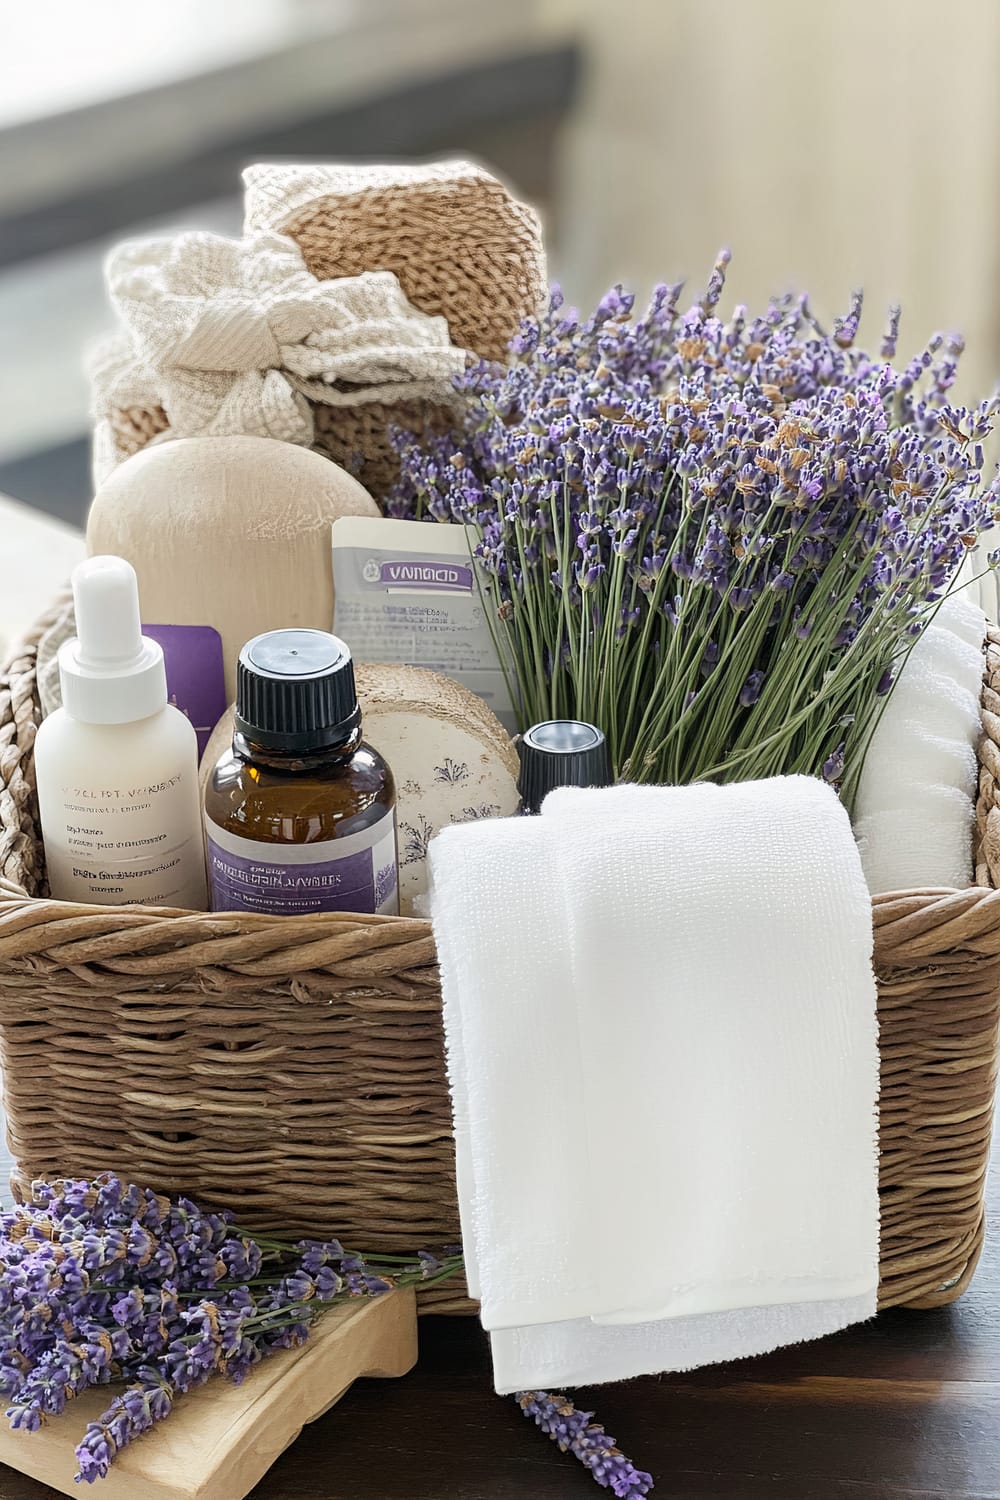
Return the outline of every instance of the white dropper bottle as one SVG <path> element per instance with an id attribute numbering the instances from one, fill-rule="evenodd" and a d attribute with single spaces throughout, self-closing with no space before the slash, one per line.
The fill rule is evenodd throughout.
<path id="1" fill-rule="evenodd" d="M 162 648 L 142 635 L 136 574 L 127 560 L 99 555 L 77 565 L 72 580 L 78 636 L 62 645 L 58 657 L 63 706 L 44 719 L 35 740 L 34 761 L 48 879 L 52 896 L 58 900 L 105 905 L 139 904 L 205 910 L 207 899 L 195 732 L 189 720 L 168 702 Z"/>

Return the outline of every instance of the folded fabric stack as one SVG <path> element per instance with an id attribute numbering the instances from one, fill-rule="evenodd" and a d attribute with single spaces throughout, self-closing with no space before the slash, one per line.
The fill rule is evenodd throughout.
<path id="1" fill-rule="evenodd" d="M 462 1225 L 470 1287 L 491 1337 L 497 1390 L 592 1383 L 740 1357 L 835 1330 L 874 1313 L 878 1272 L 876 1105 L 878 1072 L 870 901 L 846 814 L 832 790 L 808 777 L 738 785 L 557 791 L 545 801 L 543 815 L 448 828 L 431 845 L 433 919 L 442 972 Z"/>
<path id="2" fill-rule="evenodd" d="M 969 886 L 973 879 L 972 839 L 974 826 L 985 616 L 980 608 L 961 594 L 942 603 L 934 622 L 916 642 L 904 664 L 869 747 L 855 805 L 854 827 L 865 873 L 872 894 L 905 889 Z"/>

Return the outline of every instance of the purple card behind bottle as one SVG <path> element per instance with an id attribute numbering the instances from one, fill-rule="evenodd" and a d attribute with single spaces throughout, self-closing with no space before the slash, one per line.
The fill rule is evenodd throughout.
<path id="1" fill-rule="evenodd" d="M 143 633 L 163 647 L 169 700 L 189 718 L 196 730 L 199 757 L 203 754 L 213 729 L 227 707 L 224 661 L 221 637 L 213 627 L 193 625 L 160 625 L 143 623 Z"/>

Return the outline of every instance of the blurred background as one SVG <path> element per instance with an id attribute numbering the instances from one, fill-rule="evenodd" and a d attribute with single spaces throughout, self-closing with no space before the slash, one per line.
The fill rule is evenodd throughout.
<path id="1" fill-rule="evenodd" d="M 877 342 L 889 302 L 904 304 L 900 354 L 914 353 L 935 329 L 961 329 L 968 340 L 960 396 L 992 390 L 1000 367 L 996 258 L 1000 106 L 993 78 L 1000 51 L 1000 7 L 995 0 L 904 0 L 738 0 L 326 0 L 175 0 L 157 8 L 119 0 L 39 0 L 0 8 L 0 491 L 26 504 L 32 517 L 12 506 L 0 533 L 0 552 L 21 551 L 0 585 L 0 638 L 41 586 L 38 571 L 64 576 L 89 499 L 88 398 L 80 351 L 109 324 L 100 268 L 108 244 L 135 233 L 180 226 L 239 232 L 239 169 L 260 159 L 400 159 L 464 153 L 481 159 L 542 208 L 552 271 L 572 301 L 586 307 L 617 279 L 645 294 L 654 281 L 686 276 L 699 288 L 720 245 L 733 248 L 728 298 L 759 304 L 773 291 L 808 289 L 820 314 L 844 312 L 853 286 L 867 289 L 863 337 Z"/>

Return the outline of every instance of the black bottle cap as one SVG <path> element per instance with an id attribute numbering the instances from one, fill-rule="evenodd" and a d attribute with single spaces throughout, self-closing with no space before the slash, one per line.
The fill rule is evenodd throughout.
<path id="1" fill-rule="evenodd" d="M 259 635 L 244 646 L 238 659 L 235 729 L 253 743 L 272 749 L 308 752 L 327 748 L 349 739 L 361 725 L 351 652 L 344 642 L 332 634 L 312 629 L 281 629 Z"/>
<path id="2" fill-rule="evenodd" d="M 535 725 L 522 735 L 519 746 L 520 760 L 519 788 L 523 813 L 538 813 L 547 793 L 559 786 L 599 787 L 611 784 L 611 768 L 605 736 L 595 726 L 575 720 L 554 720 Z"/>

